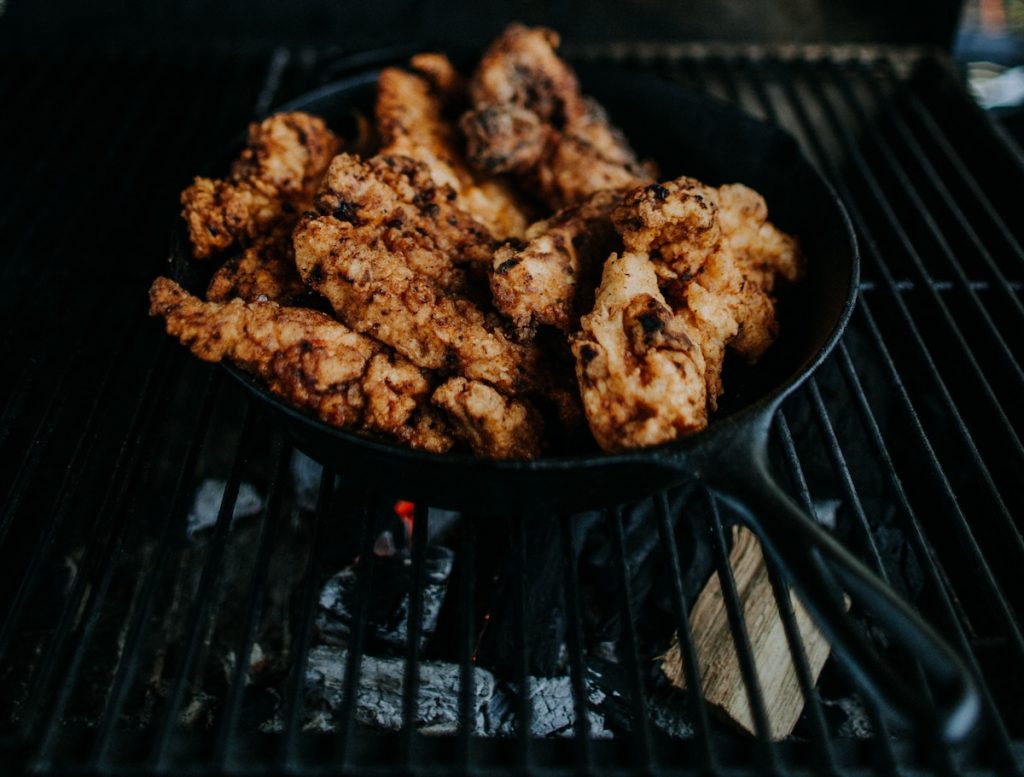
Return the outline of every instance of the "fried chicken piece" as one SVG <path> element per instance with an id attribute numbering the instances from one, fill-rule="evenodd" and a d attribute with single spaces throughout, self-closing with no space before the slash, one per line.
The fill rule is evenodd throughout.
<path id="1" fill-rule="evenodd" d="M 488 384 L 454 376 L 436 389 L 432 397 L 433 403 L 445 411 L 457 436 L 468 444 L 474 455 L 496 459 L 533 459 L 541 454 L 544 426 L 540 414 L 527 400 L 506 397 Z"/>
<path id="2" fill-rule="evenodd" d="M 737 260 L 743 268 L 744 276 L 758 285 L 766 293 L 772 293 L 778 278 L 794 284 L 803 274 L 803 259 L 796 241 L 767 221 L 768 211 L 764 198 L 757 192 L 741 184 L 729 184 L 718 188 L 718 204 L 722 230 Z"/>
<path id="3" fill-rule="evenodd" d="M 341 154 L 334 162 L 316 201 L 320 215 L 307 214 L 293 233 L 297 269 L 305 282 L 328 299 L 340 320 L 360 332 L 372 335 L 421 367 L 487 382 L 504 392 L 512 395 L 542 386 L 541 353 L 537 348 L 515 343 L 498 317 L 486 314 L 459 290 L 458 270 L 430 238 L 431 219 L 443 222 L 443 209 L 433 196 L 427 197 L 421 206 L 413 207 L 406 220 L 392 222 L 389 209 L 378 207 L 374 196 L 352 198 L 348 190 L 374 192 L 382 188 L 369 167 Z M 407 169 L 423 169 L 411 160 L 405 160 Z M 425 228 L 413 229 L 415 223 L 423 223 Z"/>
<path id="4" fill-rule="evenodd" d="M 489 260 L 496 244 L 489 232 L 466 213 L 453 204 L 454 192 L 450 187 L 435 184 L 425 164 L 407 157 L 376 156 L 364 161 L 343 152 L 333 160 L 313 201 L 320 214 L 329 214 L 354 228 L 354 238 L 364 243 L 383 240 L 382 248 L 401 254 L 411 270 L 434 281 L 441 289 L 454 292 L 466 292 L 468 282 L 462 265 L 480 264 Z"/>
<path id="5" fill-rule="evenodd" d="M 612 210 L 621 200 L 619 193 L 601 190 L 580 204 L 562 210 L 546 220 L 532 225 L 526 233 L 527 244 L 520 248 L 508 243 L 497 250 L 492 259 L 490 286 L 495 306 L 512 321 L 521 339 L 531 339 L 538 325 L 550 325 L 568 334 L 578 327 L 580 312 L 592 308 L 594 288 L 601 264 L 613 249 L 617 238 L 610 218 Z"/>
<path id="6" fill-rule="evenodd" d="M 771 294 L 777 275 L 794 280 L 799 277 L 801 261 L 795 242 L 766 221 L 768 211 L 761 196 L 746 187 L 734 184 L 716 189 L 684 176 L 676 180 L 634 189 L 611 215 L 627 250 L 648 253 L 653 259 L 667 298 L 675 310 L 686 318 L 696 333 L 705 359 L 709 407 L 714 410 L 722 392 L 721 371 L 727 346 L 751 361 L 756 361 L 775 340 L 778 328 Z"/>
<path id="7" fill-rule="evenodd" d="M 560 38 L 549 29 L 511 24 L 485 53 L 469 85 L 472 108 L 459 122 L 467 141 L 467 155 L 472 165 L 489 173 L 514 172 L 532 192 L 555 210 L 576 203 L 599 190 L 629 188 L 651 180 L 654 172 L 639 162 L 620 131 L 611 125 L 601 106 L 582 95 L 574 71 L 554 53 Z"/>
<path id="8" fill-rule="evenodd" d="M 722 247 L 722 230 L 719 216 L 717 191 L 692 178 L 681 177 L 674 180 L 637 188 L 624 197 L 611 216 L 615 226 L 621 236 L 625 250 L 656 255 L 659 266 L 670 272 L 672 277 L 685 282 L 698 274 L 709 256 Z"/>
<path id="9" fill-rule="evenodd" d="M 525 207 L 507 182 L 471 171 L 459 149 L 459 140 L 455 127 L 445 119 L 445 113 L 455 108 L 465 100 L 465 84 L 446 57 L 440 54 L 421 54 L 411 58 L 412 73 L 395 67 L 382 69 L 378 82 L 376 114 L 381 143 L 379 154 L 386 156 L 405 156 L 425 163 L 436 185 L 450 187 L 456 194 L 455 204 L 481 222 L 498 240 L 522 236 L 528 223 Z"/>
<path id="10" fill-rule="evenodd" d="M 271 392 L 333 426 L 380 435 L 416 448 L 436 452 L 448 451 L 454 442 L 444 421 L 429 402 L 432 387 L 427 374 L 373 340 L 352 331 L 322 313 L 306 309 L 282 307 L 274 302 L 246 302 L 237 298 L 226 304 L 205 302 L 188 294 L 175 282 L 159 277 L 150 289 L 150 315 L 164 317 L 167 330 L 204 361 L 216 362 L 227 359 L 263 380 Z"/>
<path id="11" fill-rule="evenodd" d="M 593 311 L 581 319 L 581 331 L 571 339 L 576 363 L 576 372 L 590 429 L 602 449 L 613 452 L 663 443 L 701 430 L 707 426 L 707 409 L 704 359 L 695 334 L 682 317 L 673 314 L 660 293 L 655 269 L 645 254 L 629 252 L 611 255 L 605 264 Z"/>
<path id="12" fill-rule="evenodd" d="M 197 178 L 181 195 L 182 215 L 186 221 L 195 259 L 206 258 L 239 242 L 248 242 L 280 222 L 293 222 L 308 205 L 327 166 L 339 147 L 339 141 L 320 118 L 300 112 L 276 114 L 261 122 L 250 125 L 247 145 L 232 167 L 230 176 L 226 179 Z"/>
<path id="13" fill-rule="evenodd" d="M 259 237 L 238 256 L 228 260 L 213 275 L 207 289 L 206 297 L 209 302 L 225 302 L 237 297 L 249 302 L 260 301 L 270 301 L 285 305 L 291 304 L 310 293 L 296 270 L 290 231 L 278 229 L 274 234 Z"/>

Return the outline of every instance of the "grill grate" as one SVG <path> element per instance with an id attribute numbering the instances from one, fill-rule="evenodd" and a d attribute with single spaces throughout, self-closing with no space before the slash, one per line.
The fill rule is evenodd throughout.
<path id="1" fill-rule="evenodd" d="M 741 736 L 726 728 L 698 694 L 684 697 L 693 734 L 671 739 L 658 721 L 640 633 L 631 625 L 621 631 L 624 726 L 614 739 L 598 739 L 589 716 L 589 674 L 603 666 L 587 632 L 577 519 L 561 515 L 555 534 L 566 623 L 565 646 L 575 723 L 565 739 L 531 737 L 533 701 L 515 693 L 511 740 L 473 735 L 478 678 L 472 662 L 480 628 L 484 521 L 470 521 L 458 535 L 450 595 L 457 603 L 458 721 L 454 735 L 424 736 L 410 724 L 422 699 L 425 563 L 436 514 L 418 505 L 411 540 L 411 578 L 399 733 L 379 733 L 358 719 L 357 688 L 375 633 L 370 596 L 387 582 L 372 563 L 378 516 L 393 495 L 368 494 L 343 473 L 323 472 L 310 510 L 297 520 L 292 448 L 217 370 L 194 362 L 142 320 L 146 286 L 159 269 L 175 194 L 221 141 L 254 114 L 314 85 L 318 73 L 338 70 L 311 52 L 280 49 L 267 59 L 230 53 L 164 59 L 126 50 L 92 62 L 4 60 L 1 85 L 10 117 L 3 127 L 2 175 L 20 195 L 0 208 L 0 291 L 4 360 L 13 378 L 0 387 L 0 446 L 11 465 L 0 474 L 0 747 L 6 761 L 37 771 L 235 771 L 247 773 L 408 770 L 716 773 L 924 771 L 984 773 L 1019 772 L 1024 759 L 1022 592 L 1021 412 L 1024 228 L 1013 202 L 995 195 L 1024 185 L 1022 158 L 995 137 L 942 60 L 911 50 L 829 49 L 770 50 L 627 46 L 576 52 L 581 59 L 612 59 L 704 90 L 791 130 L 841 193 L 857 228 L 865 274 L 852 327 L 832 358 L 777 416 L 771 450 L 805 508 L 813 512 L 829 499 L 839 503 L 837 532 L 870 566 L 910 595 L 936 628 L 966 656 L 982 687 L 984 727 L 975 746 L 964 750 L 894 736 L 869 708 L 871 737 L 851 738 L 837 726 L 833 700 L 851 693 L 847 677 L 830 665 L 815 689 L 791 605 L 777 570 L 769 569 L 806 707 L 796 738 L 773 743 L 727 552 L 728 516 L 705 494 L 686 502 L 705 527 L 737 648 L 758 736 Z M 305 732 L 307 678 L 321 588 L 328 574 L 355 557 L 356 592 L 334 733 Z M 662 493 L 649 514 L 690 688 L 697 685 L 675 500 Z M 611 542 L 620 623 L 639 618 L 622 507 L 597 518 Z M 531 685 L 530 581 L 522 573 L 511 583 L 512 686 Z M 189 508 L 203 479 L 223 477 L 223 492 L 213 527 L 201 536 L 188 533 Z M 525 521 L 496 528 L 524 570 L 534 550 Z M 270 692 L 249 681 L 259 645 L 276 648 Z M 246 522 L 233 516 L 249 483 L 265 494 L 258 516 Z M 279 730 L 260 731 L 251 711 L 264 703 Z M 930 692 L 919 670 L 908 667 L 922 694 Z"/>

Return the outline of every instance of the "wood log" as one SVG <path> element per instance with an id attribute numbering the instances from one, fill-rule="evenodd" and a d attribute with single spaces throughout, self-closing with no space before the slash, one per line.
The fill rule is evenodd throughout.
<path id="1" fill-rule="evenodd" d="M 748 529 L 735 527 L 730 561 L 763 695 L 772 738 L 778 740 L 790 734 L 801 714 L 804 703 L 785 632 L 759 542 Z M 756 731 L 732 635 L 719 578 L 716 573 L 709 581 L 698 597 L 690 616 L 695 651 L 705 698 L 711 706 L 751 733 Z M 794 594 L 790 592 L 796 623 L 801 637 L 812 678 L 815 683 L 831 648 Z M 662 670 L 676 687 L 686 688 L 681 650 L 676 636 L 662 661 Z"/>

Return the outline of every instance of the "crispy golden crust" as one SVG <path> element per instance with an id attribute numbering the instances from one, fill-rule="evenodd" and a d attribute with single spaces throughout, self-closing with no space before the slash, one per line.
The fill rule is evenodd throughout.
<path id="1" fill-rule="evenodd" d="M 466 442 L 475 455 L 496 459 L 534 459 L 541 454 L 544 427 L 540 414 L 528 401 L 506 397 L 488 384 L 454 376 L 436 389 L 432 398 L 433 403 L 445 411 L 457 437 Z"/>
<path id="2" fill-rule="evenodd" d="M 705 360 L 709 408 L 714 409 L 723 390 L 721 372 L 727 346 L 752 362 L 757 360 L 774 341 L 778 328 L 771 292 L 778 276 L 794 280 L 799 277 L 801 260 L 794 240 L 767 222 L 767 208 L 762 197 L 745 186 L 733 185 L 714 188 L 685 177 L 632 190 L 611 215 L 627 249 L 648 254 L 653 260 L 668 301 L 693 329 Z"/>
<path id="3" fill-rule="evenodd" d="M 332 162 L 315 199 L 315 207 L 320 214 L 329 215 L 353 227 L 351 239 L 365 243 L 385 242 L 378 247 L 402 254 L 404 262 L 412 271 L 429 278 L 446 291 L 465 292 L 467 280 L 462 266 L 488 261 L 496 244 L 489 232 L 453 203 L 453 191 L 449 186 L 436 186 L 425 164 L 406 157 L 373 157 L 365 162 L 349 154 L 340 154 Z"/>
<path id="4" fill-rule="evenodd" d="M 758 285 L 766 293 L 772 293 L 779 277 L 790 284 L 796 282 L 802 277 L 804 262 L 796 240 L 780 230 L 767 220 L 768 214 L 767 204 L 759 193 L 741 184 L 732 184 L 718 187 L 718 203 L 722 229 L 737 260 L 743 269 L 744 276 Z"/>
<path id="5" fill-rule="evenodd" d="M 248 143 L 226 180 L 216 180 L 198 177 L 181 195 L 182 215 L 186 222 L 195 258 L 206 258 L 239 242 L 248 242 L 280 222 L 294 221 L 308 203 L 331 159 L 338 149 L 339 141 L 320 118 L 299 112 L 276 114 L 260 123 L 250 125 Z"/>
<path id="6" fill-rule="evenodd" d="M 660 265 L 682 280 L 687 281 L 699 272 L 708 256 L 721 248 L 722 234 L 718 212 L 716 191 L 691 178 L 683 177 L 674 180 L 635 189 L 625 196 L 619 206 L 613 211 L 612 218 L 627 251 L 648 253 L 656 257 Z"/>
<path id="7" fill-rule="evenodd" d="M 235 297 L 248 301 L 270 301 L 288 305 L 309 294 L 309 290 L 305 285 L 296 270 L 290 232 L 278 229 L 274 234 L 259 237 L 238 256 L 228 260 L 214 274 L 207 289 L 207 300 L 213 302 L 226 302 Z"/>
<path id="8" fill-rule="evenodd" d="M 328 299 L 340 319 L 350 326 L 385 343 L 421 367 L 488 382 L 511 395 L 543 385 L 538 349 L 514 343 L 498 318 L 487 315 L 464 294 L 465 284 L 443 250 L 438 248 L 433 230 L 445 228 L 443 201 L 428 193 L 400 224 L 390 219 L 394 190 L 380 194 L 381 182 L 373 179 L 371 168 L 341 154 L 334 162 L 316 199 L 319 215 L 308 214 L 299 224 L 293 236 L 297 267 L 304 281 Z M 406 169 L 423 169 L 410 160 L 404 160 Z M 387 201 L 388 208 L 376 203 Z"/>
<path id="9" fill-rule="evenodd" d="M 594 290 L 601 265 L 615 247 L 616 237 L 609 214 L 621 198 L 616 192 L 602 190 L 578 205 L 560 211 L 545 221 L 532 225 L 527 233 L 527 244 L 521 248 L 506 243 L 492 257 L 490 285 L 495 307 L 512 321 L 521 339 L 530 339 L 539 325 L 553 326 L 568 334 L 578 328 L 580 312 L 592 307 Z"/>
<path id="10" fill-rule="evenodd" d="M 411 66 L 418 72 L 409 72 L 396 68 L 385 68 L 379 77 L 376 114 L 381 143 L 379 154 L 383 156 L 405 156 L 424 163 L 436 185 L 450 187 L 456 194 L 455 204 L 482 223 L 499 239 L 522 236 L 528 222 L 524 206 L 506 182 L 470 171 L 459 149 L 459 140 L 455 127 L 445 119 L 444 113 L 464 98 L 465 84 L 445 56 L 438 54 L 422 54 L 412 59 Z"/>
<path id="11" fill-rule="evenodd" d="M 669 308 L 660 292 L 654 268 L 644 253 L 612 254 L 607 260 L 593 311 L 581 319 L 581 331 L 571 339 L 578 381 L 589 426 L 599 445 L 606 451 L 618 451 L 663 443 L 707 427 L 707 407 L 703 357 L 691 328 Z"/>
<path id="12" fill-rule="evenodd" d="M 150 315 L 164 317 L 167 329 L 202 360 L 215 362 L 227 359 L 263 380 L 274 394 L 338 427 L 376 434 L 425 450 L 444 453 L 454 443 L 444 422 L 428 402 L 432 387 L 427 375 L 404 359 L 323 314 L 307 309 L 282 307 L 272 302 L 246 302 L 236 299 L 226 304 L 204 302 L 190 295 L 170 279 L 157 278 L 150 291 Z"/>
<path id="13" fill-rule="evenodd" d="M 539 352 L 513 342 L 498 323 L 488 318 L 471 301 L 440 289 L 438 285 L 411 270 L 401 253 L 388 248 L 383 240 L 374 240 L 328 215 L 301 221 L 294 235 L 297 267 L 305 281 L 329 300 L 340 320 L 390 346 L 420 367 L 484 380 L 512 394 L 539 385 Z"/>
<path id="14" fill-rule="evenodd" d="M 548 29 L 511 24 L 485 53 L 470 83 L 471 109 L 459 122 L 467 141 L 467 154 L 472 165 L 491 173 L 514 172 L 529 190 L 555 210 L 576 203 L 599 190 L 629 188 L 651 179 L 653 171 L 639 163 L 622 134 L 610 124 L 605 113 L 595 102 L 582 96 L 574 71 L 556 55 L 558 36 Z"/>

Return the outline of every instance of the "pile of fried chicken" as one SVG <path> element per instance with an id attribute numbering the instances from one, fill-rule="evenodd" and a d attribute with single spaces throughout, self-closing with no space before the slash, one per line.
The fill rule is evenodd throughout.
<path id="1" fill-rule="evenodd" d="M 770 224 L 764 198 L 739 183 L 714 188 L 687 177 L 659 183 L 653 164 L 641 162 L 598 104 L 582 94 L 575 72 L 556 54 L 558 36 L 549 30 L 513 24 L 488 48 L 468 82 L 442 54 L 417 54 L 406 66 L 381 71 L 375 108 L 376 154 L 355 154 L 320 118 L 300 112 L 278 114 L 250 127 L 247 145 L 225 179 L 196 178 L 180 198 L 195 260 L 220 259 L 203 301 L 166 278 L 157 278 L 150 291 L 151 315 L 163 317 L 168 332 L 204 361 L 228 360 L 261 379 L 271 392 L 331 425 L 435 453 L 461 447 L 486 458 L 522 459 L 586 448 L 592 438 L 606 452 L 655 445 L 704 429 L 723 391 L 721 373 L 727 348 L 749 361 L 757 361 L 777 336 L 774 287 L 800 278 L 802 262 L 796 242 Z"/>

